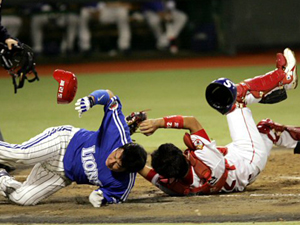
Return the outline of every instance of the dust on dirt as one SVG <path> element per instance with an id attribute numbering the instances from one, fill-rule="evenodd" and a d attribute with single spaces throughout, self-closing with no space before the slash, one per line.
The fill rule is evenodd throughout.
<path id="1" fill-rule="evenodd" d="M 300 220 L 300 155 L 294 155 L 292 150 L 275 149 L 271 154 L 269 161 L 265 169 L 257 180 L 243 192 L 239 193 L 222 194 L 210 196 L 176 197 L 169 197 L 138 175 L 135 186 L 132 191 L 126 203 L 111 205 L 99 208 L 93 208 L 88 199 L 90 192 L 96 188 L 94 186 L 73 184 L 42 201 L 37 206 L 17 206 L 12 204 L 4 197 L 0 196 L 0 222 L 25 223 L 131 223 L 177 222 L 179 223 L 186 222 L 222 222 L 265 221 Z M 24 180 L 30 169 L 15 171 L 14 174 L 18 180 Z"/>

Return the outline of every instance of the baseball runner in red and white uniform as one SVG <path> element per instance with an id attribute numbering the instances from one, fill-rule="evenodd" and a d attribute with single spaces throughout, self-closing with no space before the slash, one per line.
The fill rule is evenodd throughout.
<path id="1" fill-rule="evenodd" d="M 235 85 L 237 89 L 237 99 L 230 111 L 226 114 L 232 142 L 224 147 L 218 147 L 215 141 L 211 140 L 201 125 L 195 117 L 179 116 L 171 116 L 162 118 L 147 120 L 141 123 L 140 128 L 141 132 L 147 135 L 151 135 L 159 128 L 189 129 L 190 134 L 186 133 L 184 137 L 184 141 L 188 148 L 184 153 L 172 144 L 162 144 L 152 155 L 152 168 L 146 166 L 139 173 L 167 194 L 172 195 L 213 194 L 223 191 L 226 192 L 238 191 L 242 191 L 255 180 L 265 167 L 271 149 L 274 144 L 288 148 L 295 148 L 295 153 L 299 153 L 300 147 L 300 128 L 294 127 L 289 127 L 275 123 L 271 119 L 262 120 L 257 126 L 253 119 L 251 111 L 246 105 L 262 101 L 269 95 L 280 88 L 284 90 L 296 89 L 297 85 L 296 60 L 293 52 L 289 49 L 285 49 L 283 54 L 279 53 L 277 56 L 277 69 L 262 76 L 256 77 Z"/>

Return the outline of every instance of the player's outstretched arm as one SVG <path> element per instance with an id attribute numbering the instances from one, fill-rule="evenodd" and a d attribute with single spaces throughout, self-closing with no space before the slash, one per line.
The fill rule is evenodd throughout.
<path id="1" fill-rule="evenodd" d="M 141 133 L 142 133 L 147 136 L 151 135 L 159 128 L 163 128 L 164 126 L 164 122 L 163 118 L 159 118 L 155 119 L 148 119 L 144 121 L 140 124 L 140 129 Z"/>
<path id="2" fill-rule="evenodd" d="M 75 104 L 75 110 L 78 111 L 79 115 L 80 119 L 82 115 L 82 114 L 87 111 L 95 105 L 106 105 L 109 101 L 114 95 L 110 90 L 104 90 L 100 89 L 93 92 L 89 95 L 79 99 L 77 101 Z"/>
<path id="3" fill-rule="evenodd" d="M 152 135 L 157 129 L 162 128 L 168 128 L 183 129 L 187 129 L 191 132 L 189 133 L 194 133 L 202 129 L 203 129 L 201 125 L 197 119 L 195 117 L 191 116 L 180 116 L 178 115 L 174 116 L 169 116 L 161 118 L 154 119 L 150 119 L 143 121 L 140 125 L 140 132 L 147 136 Z"/>
<path id="4" fill-rule="evenodd" d="M 204 128 L 202 126 L 200 123 L 194 116 L 187 116 L 185 117 L 184 118 L 184 129 L 187 129 L 191 132 L 189 133 L 194 133 Z"/>

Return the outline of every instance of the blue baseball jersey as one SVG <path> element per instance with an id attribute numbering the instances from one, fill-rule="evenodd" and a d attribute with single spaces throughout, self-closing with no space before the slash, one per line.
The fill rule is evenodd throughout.
<path id="1" fill-rule="evenodd" d="M 89 131 L 81 128 L 73 137 L 68 145 L 64 159 L 64 163 L 65 175 L 71 180 L 79 184 L 90 184 L 99 186 L 104 195 L 105 199 L 108 203 L 117 203 L 120 201 L 125 201 L 135 183 L 136 173 L 114 172 L 108 169 L 105 162 L 106 162 L 107 158 L 113 151 L 126 144 L 132 142 L 129 129 L 126 123 L 125 118 L 121 110 L 122 106 L 118 97 L 114 95 L 104 107 L 105 114 L 99 130 L 95 131 Z"/>

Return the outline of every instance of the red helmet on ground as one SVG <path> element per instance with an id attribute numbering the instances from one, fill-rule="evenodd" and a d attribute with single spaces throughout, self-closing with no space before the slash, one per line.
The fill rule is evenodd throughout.
<path id="1" fill-rule="evenodd" d="M 54 71 L 53 76 L 58 82 L 59 84 L 57 95 L 57 103 L 60 104 L 67 104 L 71 102 L 74 98 L 76 94 L 77 88 L 77 79 L 75 75 L 71 72 L 58 69 Z"/>

